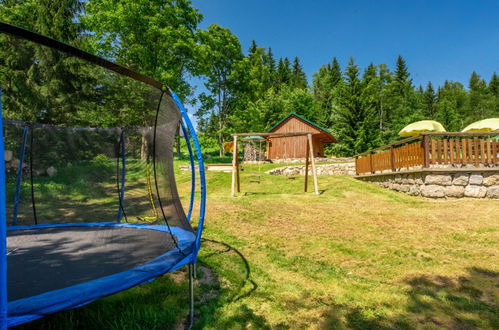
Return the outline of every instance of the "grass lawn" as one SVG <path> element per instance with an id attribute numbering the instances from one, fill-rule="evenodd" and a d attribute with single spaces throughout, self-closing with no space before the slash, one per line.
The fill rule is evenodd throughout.
<path id="1" fill-rule="evenodd" d="M 199 258 L 197 289 L 196 327 L 214 329 L 267 328 L 352 328 L 356 329 L 403 328 L 446 328 L 457 329 L 480 328 L 499 328 L 499 201 L 466 199 L 452 200 L 432 200 L 408 196 L 345 176 L 319 176 L 320 196 L 303 192 L 303 180 L 263 175 L 261 184 L 249 182 L 248 174 L 258 168 L 247 166 L 242 175 L 242 195 L 230 198 L 230 173 L 208 172 L 208 204 L 203 246 Z M 57 314 L 21 327 L 28 329 L 159 329 L 180 327 L 187 314 L 187 283 L 184 271 L 179 271 L 147 284 L 98 301 L 82 308 Z M 177 179 L 184 204 L 188 204 L 190 173 L 178 171 Z M 282 165 L 264 165 L 262 171 L 270 168 Z"/>

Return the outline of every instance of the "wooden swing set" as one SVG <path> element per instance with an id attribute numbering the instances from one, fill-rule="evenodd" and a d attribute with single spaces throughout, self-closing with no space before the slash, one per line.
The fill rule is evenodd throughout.
<path id="1" fill-rule="evenodd" d="M 276 137 L 290 137 L 307 136 L 306 143 L 306 154 L 305 169 L 304 188 L 304 192 L 308 192 L 308 174 L 309 166 L 311 165 L 313 181 L 314 183 L 314 190 L 315 194 L 319 195 L 316 167 L 315 164 L 314 154 L 312 138 L 312 133 L 308 132 L 289 132 L 287 133 L 240 133 L 232 134 L 233 138 L 233 150 L 232 173 L 232 177 L 231 196 L 235 197 L 236 193 L 241 193 L 240 171 L 240 167 L 238 159 L 238 137 L 243 137 L 258 136 L 263 138 Z"/>

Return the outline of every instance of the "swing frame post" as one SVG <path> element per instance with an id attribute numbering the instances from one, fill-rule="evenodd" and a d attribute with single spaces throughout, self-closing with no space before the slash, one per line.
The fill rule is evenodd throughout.
<path id="1" fill-rule="evenodd" d="M 308 190 L 308 177 L 309 163 L 310 151 L 310 147 L 307 138 L 306 143 L 306 150 L 305 169 L 305 174 L 304 183 L 304 192 L 307 192 Z"/>
<path id="2" fill-rule="evenodd" d="M 237 144 L 238 137 L 259 136 L 264 138 L 275 137 L 295 137 L 302 136 L 306 137 L 307 153 L 305 164 L 306 168 L 305 173 L 305 180 L 304 191 L 307 192 L 308 188 L 308 169 L 311 164 L 314 187 L 315 194 L 320 195 L 319 190 L 314 155 L 313 143 L 312 136 L 313 134 L 309 132 L 287 132 L 285 133 L 238 133 L 232 134 L 233 138 L 234 150 L 232 164 L 232 179 L 231 196 L 235 198 L 236 181 L 237 183 L 237 191 L 240 192 L 239 166 L 237 156 L 238 147 Z"/>
<path id="3" fill-rule="evenodd" d="M 233 150 L 232 171 L 232 177 L 231 192 L 231 196 L 235 198 L 236 180 L 237 182 L 237 189 L 239 193 L 240 191 L 239 171 L 238 160 L 237 136 L 233 136 Z"/>
<path id="4" fill-rule="evenodd" d="M 309 148 L 307 148 L 307 152 L 309 149 L 310 153 L 312 169 L 312 173 L 314 182 L 314 190 L 316 195 L 319 195 L 319 193 L 317 177 L 315 162 L 314 152 L 313 147 L 312 134 L 308 134 L 307 136 Z"/>

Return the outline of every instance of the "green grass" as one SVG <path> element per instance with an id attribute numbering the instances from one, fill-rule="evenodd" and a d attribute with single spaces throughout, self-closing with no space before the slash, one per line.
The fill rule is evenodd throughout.
<path id="1" fill-rule="evenodd" d="M 230 198 L 230 173 L 207 172 L 208 204 L 203 246 L 199 256 L 199 264 L 212 270 L 198 268 L 199 279 L 196 283 L 196 328 L 219 329 L 267 328 L 288 329 L 312 328 L 379 329 L 408 328 L 493 329 L 499 327 L 498 305 L 499 285 L 498 243 L 499 239 L 499 203 L 495 200 L 432 200 L 408 196 L 344 176 L 319 176 L 320 196 L 303 192 L 303 180 L 262 174 L 262 183 L 250 183 L 248 173 L 257 171 L 257 165 L 246 165 L 246 171 L 242 172 L 242 192 L 237 198 Z M 21 327 L 28 329 L 83 329 L 106 328 L 161 329 L 178 327 L 185 320 L 188 305 L 186 275 L 184 270 L 162 277 L 155 281 L 101 300 L 76 310 L 59 313 Z M 189 172 L 176 170 L 182 201 L 187 205 L 190 187 Z M 266 164 L 261 166 L 262 172 L 281 165 Z"/>

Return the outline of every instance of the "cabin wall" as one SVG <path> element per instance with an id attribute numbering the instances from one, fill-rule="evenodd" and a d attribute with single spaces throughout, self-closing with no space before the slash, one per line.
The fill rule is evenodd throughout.
<path id="1" fill-rule="evenodd" d="M 291 137 L 272 137 L 268 139 L 269 141 L 267 147 L 268 153 L 267 158 L 272 159 L 299 158 L 306 158 L 307 136 L 293 136 Z M 290 118 L 289 120 L 283 123 L 272 132 L 275 133 L 309 132 L 309 133 L 314 134 L 321 133 L 321 131 L 296 118 Z M 323 156 L 323 144 L 320 140 L 320 136 L 313 136 L 313 144 L 315 156 Z"/>

